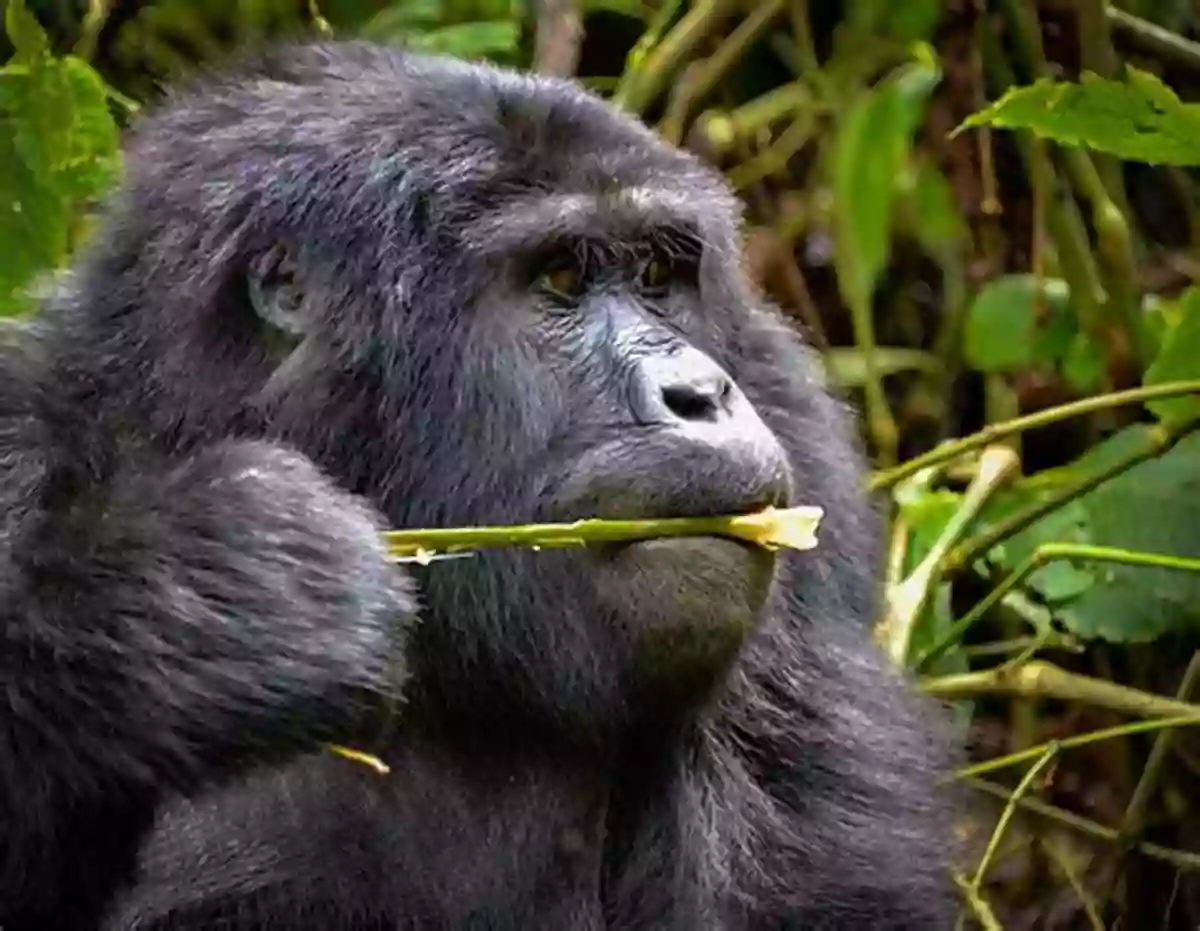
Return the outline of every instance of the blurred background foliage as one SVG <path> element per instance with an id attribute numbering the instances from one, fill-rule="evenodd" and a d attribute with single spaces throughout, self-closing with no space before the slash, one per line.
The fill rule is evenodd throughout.
<path id="1" fill-rule="evenodd" d="M 120 172 L 120 131 L 175 78 L 242 48 L 288 35 L 358 36 L 576 77 L 723 170 L 747 203 L 747 270 L 824 354 L 830 376 L 863 411 L 863 435 L 877 466 L 870 483 L 890 509 L 886 610 L 877 627 L 880 643 L 932 693 L 954 703 L 972 764 L 956 775 L 979 805 L 961 827 L 976 844 L 955 875 L 963 891 L 963 928 L 1197 928 L 1200 918 L 1200 717 L 1191 687 L 1200 671 L 1200 53 L 1200 6 L 1188 0 L 517 0 L 5 0 L 0 77 L 0 316 L 17 323 L 36 309 L 37 288 L 87 240 L 93 210 Z"/>

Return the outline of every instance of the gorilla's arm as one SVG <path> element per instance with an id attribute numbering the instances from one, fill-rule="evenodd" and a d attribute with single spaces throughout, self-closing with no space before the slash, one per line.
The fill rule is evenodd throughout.
<path id="1" fill-rule="evenodd" d="M 194 788 L 251 763 L 311 749 L 320 739 L 346 739 L 364 722 L 364 693 L 386 687 L 394 627 L 414 610 L 406 579 L 384 556 L 372 514 L 333 487 L 305 458 L 264 443 L 227 442 L 190 457 L 171 459 L 128 453 L 92 483 L 63 488 L 54 480 L 68 457 L 87 454 L 109 438 L 88 434 L 94 425 L 77 423 L 29 356 L 7 348 L 0 358 L 0 511 L 4 641 L 0 654 L 0 690 L 4 703 L 0 742 L 0 925 L 6 928 L 85 929 L 133 866 L 136 846 L 164 792 Z M 67 422 L 51 426 L 45 412 L 58 408 Z"/>

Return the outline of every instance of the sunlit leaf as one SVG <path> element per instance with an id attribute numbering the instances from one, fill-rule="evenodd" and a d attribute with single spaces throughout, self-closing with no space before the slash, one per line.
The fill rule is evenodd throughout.
<path id="1" fill-rule="evenodd" d="M 34 305 L 24 291 L 38 273 L 56 265 L 65 253 L 68 240 L 68 214 L 61 197 L 48 187 L 27 166 L 16 150 L 11 134 L 0 125 L 0 257 L 0 315 L 9 316 L 30 311 Z"/>
<path id="2" fill-rule="evenodd" d="M 892 209 L 897 193 L 897 182 L 909 156 L 914 133 L 922 117 L 926 100 L 940 79 L 940 70 L 931 58 L 904 65 L 887 80 L 865 93 L 840 125 L 832 158 L 832 172 L 837 228 L 837 257 L 839 285 L 848 304 L 863 307 L 873 292 L 877 278 L 887 264 L 890 250 Z"/>
<path id="3" fill-rule="evenodd" d="M 70 56 L 56 58 L 46 54 L 0 69 L 0 256 L 0 314 L 13 315 L 32 308 L 26 289 L 39 273 L 52 271 L 67 258 L 74 234 L 85 227 L 80 221 L 92 202 L 109 189 L 118 168 L 119 131 L 108 108 L 107 90 L 98 75 L 83 60 Z"/>
<path id="4" fill-rule="evenodd" d="M 1128 160 L 1155 164 L 1200 165 L 1200 105 L 1182 103 L 1172 90 L 1151 74 L 1128 65 L 1126 82 L 1108 80 L 1086 72 L 1079 84 L 1042 79 L 1031 85 L 1011 89 L 998 101 L 967 119 L 958 129 L 987 125 L 1011 129 L 1024 129 L 1064 145 L 1083 146 Z"/>
<path id="5" fill-rule="evenodd" d="M 7 0 L 4 12 L 4 25 L 6 34 L 15 51 L 14 62 L 25 64 L 37 61 L 49 50 L 49 40 L 36 18 L 28 8 L 24 0 Z"/>

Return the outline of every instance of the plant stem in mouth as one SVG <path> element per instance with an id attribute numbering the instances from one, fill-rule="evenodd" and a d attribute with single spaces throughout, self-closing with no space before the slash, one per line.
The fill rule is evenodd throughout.
<path id="1" fill-rule="evenodd" d="M 782 547 L 805 551 L 816 546 L 816 530 L 825 513 L 821 507 L 806 506 L 782 509 L 768 508 L 752 514 L 739 515 L 625 520 L 581 519 L 573 522 L 523 525 L 386 531 L 382 535 L 391 555 L 397 558 L 414 558 L 419 562 L 438 554 L 450 554 L 492 547 L 521 546 L 536 548 L 581 547 L 601 543 L 629 542 L 670 537 L 718 536 L 739 539 L 770 549 Z"/>

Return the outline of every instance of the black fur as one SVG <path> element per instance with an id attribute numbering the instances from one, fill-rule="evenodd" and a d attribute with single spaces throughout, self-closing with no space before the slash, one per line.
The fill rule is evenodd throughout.
<path id="1" fill-rule="evenodd" d="M 950 923 L 948 813 L 933 784 L 950 760 L 943 718 L 914 698 L 868 641 L 876 604 L 877 525 L 861 493 L 863 464 L 850 439 L 849 418 L 820 385 L 816 363 L 774 311 L 760 306 L 740 272 L 737 204 L 717 175 L 572 85 L 354 43 L 292 48 L 184 91 L 136 130 L 125 182 L 62 315 L 75 455 L 102 470 L 109 435 L 153 456 L 204 457 L 234 436 L 293 445 L 350 491 L 365 496 L 397 527 L 723 511 L 792 500 L 827 508 L 818 550 L 774 559 L 713 539 L 598 550 L 497 551 L 417 569 L 422 619 L 410 640 L 408 698 L 398 722 L 372 747 L 393 766 L 388 778 L 320 754 L 166 809 L 144 853 L 137 886 L 111 915 L 111 928 L 512 929 L 778 931 L 785 929 L 937 929 Z M 283 351 L 273 347 L 246 289 L 264 255 L 280 247 L 293 258 L 309 328 Z M 548 251 L 601 273 L 577 302 L 552 299 L 536 283 Z M 151 494 L 143 506 L 223 530 L 271 509 L 253 501 L 197 514 L 187 495 L 156 506 Z M 128 731 L 130 745 L 175 746 L 171 719 L 151 732 Z M 672 267 L 668 286 L 633 283 L 655 253 Z M 143 551 L 177 553 L 187 535 L 154 533 Z M 242 566 L 233 559 L 213 575 L 240 599 Z M 311 560 L 329 558 L 329 524 L 312 526 Z M 115 460 L 142 483 L 146 467 L 123 452 Z M 235 642 L 260 650 L 251 626 Z M 288 493 L 282 477 L 265 498 Z"/>
<path id="2" fill-rule="evenodd" d="M 321 738 L 353 738 L 365 724 L 364 690 L 388 686 L 389 632 L 414 607 L 403 577 L 379 549 L 375 517 L 333 486 L 303 457 L 263 443 L 220 441 L 185 457 L 127 450 L 119 460 L 102 463 L 110 455 L 55 383 L 66 370 L 37 360 L 36 346 L 6 347 L 0 366 L 0 476 L 3 647 L 0 660 L 4 715 L 0 738 L 0 926 L 9 931 L 94 928 L 117 883 L 133 873 L 139 840 L 151 825 L 156 804 L 169 793 L 191 791 L 264 760 L 282 760 L 313 748 Z M 45 343 L 66 348 L 68 324 Z"/>

